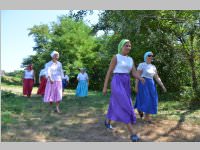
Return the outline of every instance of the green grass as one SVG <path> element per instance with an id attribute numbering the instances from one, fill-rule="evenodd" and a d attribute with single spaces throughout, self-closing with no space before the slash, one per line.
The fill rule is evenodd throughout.
<path id="1" fill-rule="evenodd" d="M 41 97 L 37 96 L 31 98 L 30 100 L 26 98 L 21 96 L 18 91 L 15 93 L 11 92 L 6 92 L 2 91 L 2 118 L 12 118 L 12 114 L 18 115 L 23 114 L 29 118 L 29 115 L 32 116 L 39 114 L 43 111 L 47 111 L 48 105 L 43 103 Z M 75 97 L 74 89 L 65 91 L 67 96 L 64 97 L 60 107 L 63 113 L 70 114 L 80 113 L 86 111 L 90 111 L 94 113 L 106 113 L 109 101 L 109 95 L 105 96 L 102 96 L 102 93 L 97 91 L 90 91 L 88 98 L 79 98 Z M 161 95 L 159 102 L 158 114 L 154 116 L 157 117 L 175 119 L 180 119 L 181 115 L 185 114 L 186 120 L 191 121 L 195 121 L 193 122 L 199 123 L 200 117 L 200 102 L 198 101 L 193 102 L 184 100 L 174 100 L 170 97 L 166 95 Z M 9 89 L 9 91 L 13 90 L 14 91 L 19 88 L 22 88 L 19 86 L 1 84 L 4 89 Z M 10 122 L 3 119 L 3 123 Z M 135 98 L 133 96 L 133 104 Z M 36 91 L 36 88 L 33 90 Z"/>
<path id="2" fill-rule="evenodd" d="M 75 97 L 75 90 L 66 90 L 65 95 L 61 103 L 60 107 L 62 114 L 60 115 L 52 112 L 48 104 L 42 102 L 42 98 L 39 96 L 33 95 L 33 97 L 29 99 L 25 97 L 19 92 L 23 90 L 21 86 L 17 86 L 2 84 L 1 103 L 1 114 L 2 118 L 1 122 L 3 139 L 5 141 L 31 141 L 32 136 L 23 140 L 23 137 L 31 136 L 30 132 L 34 133 L 41 134 L 50 140 L 55 137 L 61 134 L 64 138 L 67 134 L 65 133 L 74 135 L 73 132 L 77 132 L 77 136 L 79 134 L 77 130 L 82 126 L 81 123 L 93 121 L 94 122 L 98 122 L 98 120 L 104 120 L 107 109 L 109 102 L 109 95 L 105 96 L 102 96 L 102 93 L 97 91 L 90 91 L 87 98 L 79 98 Z M 200 125 L 200 105 L 199 101 L 194 101 L 176 100 L 171 98 L 173 97 L 166 94 L 164 95 L 160 95 L 159 106 L 157 115 L 153 116 L 156 119 L 170 119 L 174 120 L 183 121 L 187 123 L 191 123 L 195 124 Z M 37 90 L 36 86 L 33 90 L 34 94 Z M 71 139 L 78 139 L 75 136 Z M 21 133 L 22 128 L 25 132 Z M 69 130 L 65 127 L 70 127 L 70 130 Z M 55 108 L 55 105 L 52 107 Z M 134 97 L 133 102 L 134 104 Z"/>

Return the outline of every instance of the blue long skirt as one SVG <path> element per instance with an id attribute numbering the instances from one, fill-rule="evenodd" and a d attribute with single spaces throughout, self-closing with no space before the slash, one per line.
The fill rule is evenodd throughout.
<path id="1" fill-rule="evenodd" d="M 158 96 L 155 83 L 153 79 L 145 78 L 145 82 L 143 85 L 140 80 L 138 84 L 138 92 L 136 96 L 136 100 L 134 108 L 136 108 L 140 111 L 144 112 L 148 114 L 157 114 L 158 100 Z"/>
<path id="2" fill-rule="evenodd" d="M 76 90 L 76 96 L 81 97 L 89 96 L 88 95 L 88 82 L 85 80 L 80 80 L 78 83 Z"/>

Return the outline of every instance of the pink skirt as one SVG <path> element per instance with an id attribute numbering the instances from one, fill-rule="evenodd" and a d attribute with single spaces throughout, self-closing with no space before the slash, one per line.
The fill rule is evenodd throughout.
<path id="1" fill-rule="evenodd" d="M 46 85 L 44 97 L 43 101 L 46 102 L 58 102 L 62 100 L 62 81 L 54 81 L 52 85 L 49 80 L 48 80 Z"/>

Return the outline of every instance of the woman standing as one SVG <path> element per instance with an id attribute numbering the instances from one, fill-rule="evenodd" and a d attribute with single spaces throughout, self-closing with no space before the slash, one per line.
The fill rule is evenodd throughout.
<path id="1" fill-rule="evenodd" d="M 62 64 L 58 61 L 59 57 L 59 53 L 57 51 L 53 51 L 51 54 L 52 60 L 47 63 L 45 67 L 46 67 L 47 73 L 47 82 L 45 90 L 44 98 L 44 102 L 49 103 L 50 103 L 51 106 L 54 103 L 52 102 L 56 103 L 56 112 L 60 113 L 59 104 L 62 99 L 62 79 L 64 75 L 63 74 Z"/>
<path id="2" fill-rule="evenodd" d="M 39 76 L 39 81 L 40 85 L 38 89 L 37 94 L 40 95 L 44 96 L 45 89 L 47 81 L 46 74 L 46 72 L 45 68 L 41 70 Z"/>
<path id="3" fill-rule="evenodd" d="M 77 77 L 78 83 L 76 90 L 76 96 L 80 97 L 84 97 L 88 96 L 88 89 L 89 81 L 88 74 L 86 73 L 84 68 L 80 68 L 80 72 Z"/>
<path id="4" fill-rule="evenodd" d="M 135 109 L 136 107 L 142 119 L 144 111 L 145 115 L 144 120 L 148 122 L 149 123 L 151 123 L 151 119 L 150 114 L 157 114 L 158 101 L 158 97 L 155 83 L 153 79 L 154 78 L 164 91 L 165 93 L 166 91 L 166 89 L 158 75 L 156 67 L 153 65 L 151 63 L 153 59 L 153 53 L 151 52 L 146 52 L 144 55 L 144 62 L 139 64 L 138 68 L 137 69 L 140 76 L 145 79 L 145 84 L 141 84 L 141 82 L 137 80 L 136 79 L 135 89 L 137 94 L 136 96 Z"/>
<path id="5" fill-rule="evenodd" d="M 128 56 L 129 53 L 131 49 L 131 42 L 126 39 L 122 39 L 118 46 L 118 54 L 113 57 L 111 61 L 110 65 L 105 78 L 104 86 L 103 90 L 103 94 L 106 95 L 108 82 L 111 75 L 112 74 L 113 74 L 111 84 L 111 93 L 109 106 L 106 118 L 105 123 L 106 128 L 111 129 L 112 129 L 111 120 L 115 121 L 122 122 L 127 126 L 128 130 L 130 133 L 130 137 L 131 141 L 136 142 L 140 139 L 139 138 L 133 131 L 132 124 L 137 122 L 136 121 L 136 117 L 134 111 L 134 109 L 132 103 L 131 94 L 130 73 L 131 72 L 134 77 L 144 82 L 144 79 L 139 76 L 136 71 L 133 60 L 132 58 Z"/>
<path id="6" fill-rule="evenodd" d="M 64 90 L 67 86 L 69 83 L 69 77 L 66 73 L 66 71 L 64 71 L 64 76 L 62 80 L 62 91 L 64 95 Z"/>
<path id="7" fill-rule="evenodd" d="M 33 90 L 34 80 L 35 76 L 34 75 L 33 65 L 31 64 L 29 64 L 27 68 L 26 68 L 24 73 L 23 76 L 23 95 L 28 95 L 26 96 L 30 98 L 31 96 L 32 88 Z"/>

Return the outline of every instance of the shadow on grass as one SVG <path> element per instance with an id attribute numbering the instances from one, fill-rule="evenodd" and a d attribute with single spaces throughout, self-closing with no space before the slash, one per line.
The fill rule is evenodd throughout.
<path id="1" fill-rule="evenodd" d="M 188 105 L 184 108 L 186 108 L 184 112 L 180 113 L 179 118 L 176 125 L 170 128 L 170 130 L 169 130 L 160 136 L 168 137 L 170 137 L 170 134 L 176 131 L 182 130 L 183 132 L 182 126 L 186 120 L 186 117 L 194 112 L 198 110 L 200 110 L 200 101 L 196 100 L 192 100 L 188 102 L 185 102 L 185 105 Z M 183 141 L 200 141 L 200 132 L 198 133 L 196 133 L 195 137 L 190 138 L 190 139 L 182 137 L 181 137 Z M 159 136 L 158 136 L 151 140 L 155 141 L 161 137 Z M 180 137 L 180 135 L 176 135 L 172 137 L 175 139 L 178 137 Z"/>

